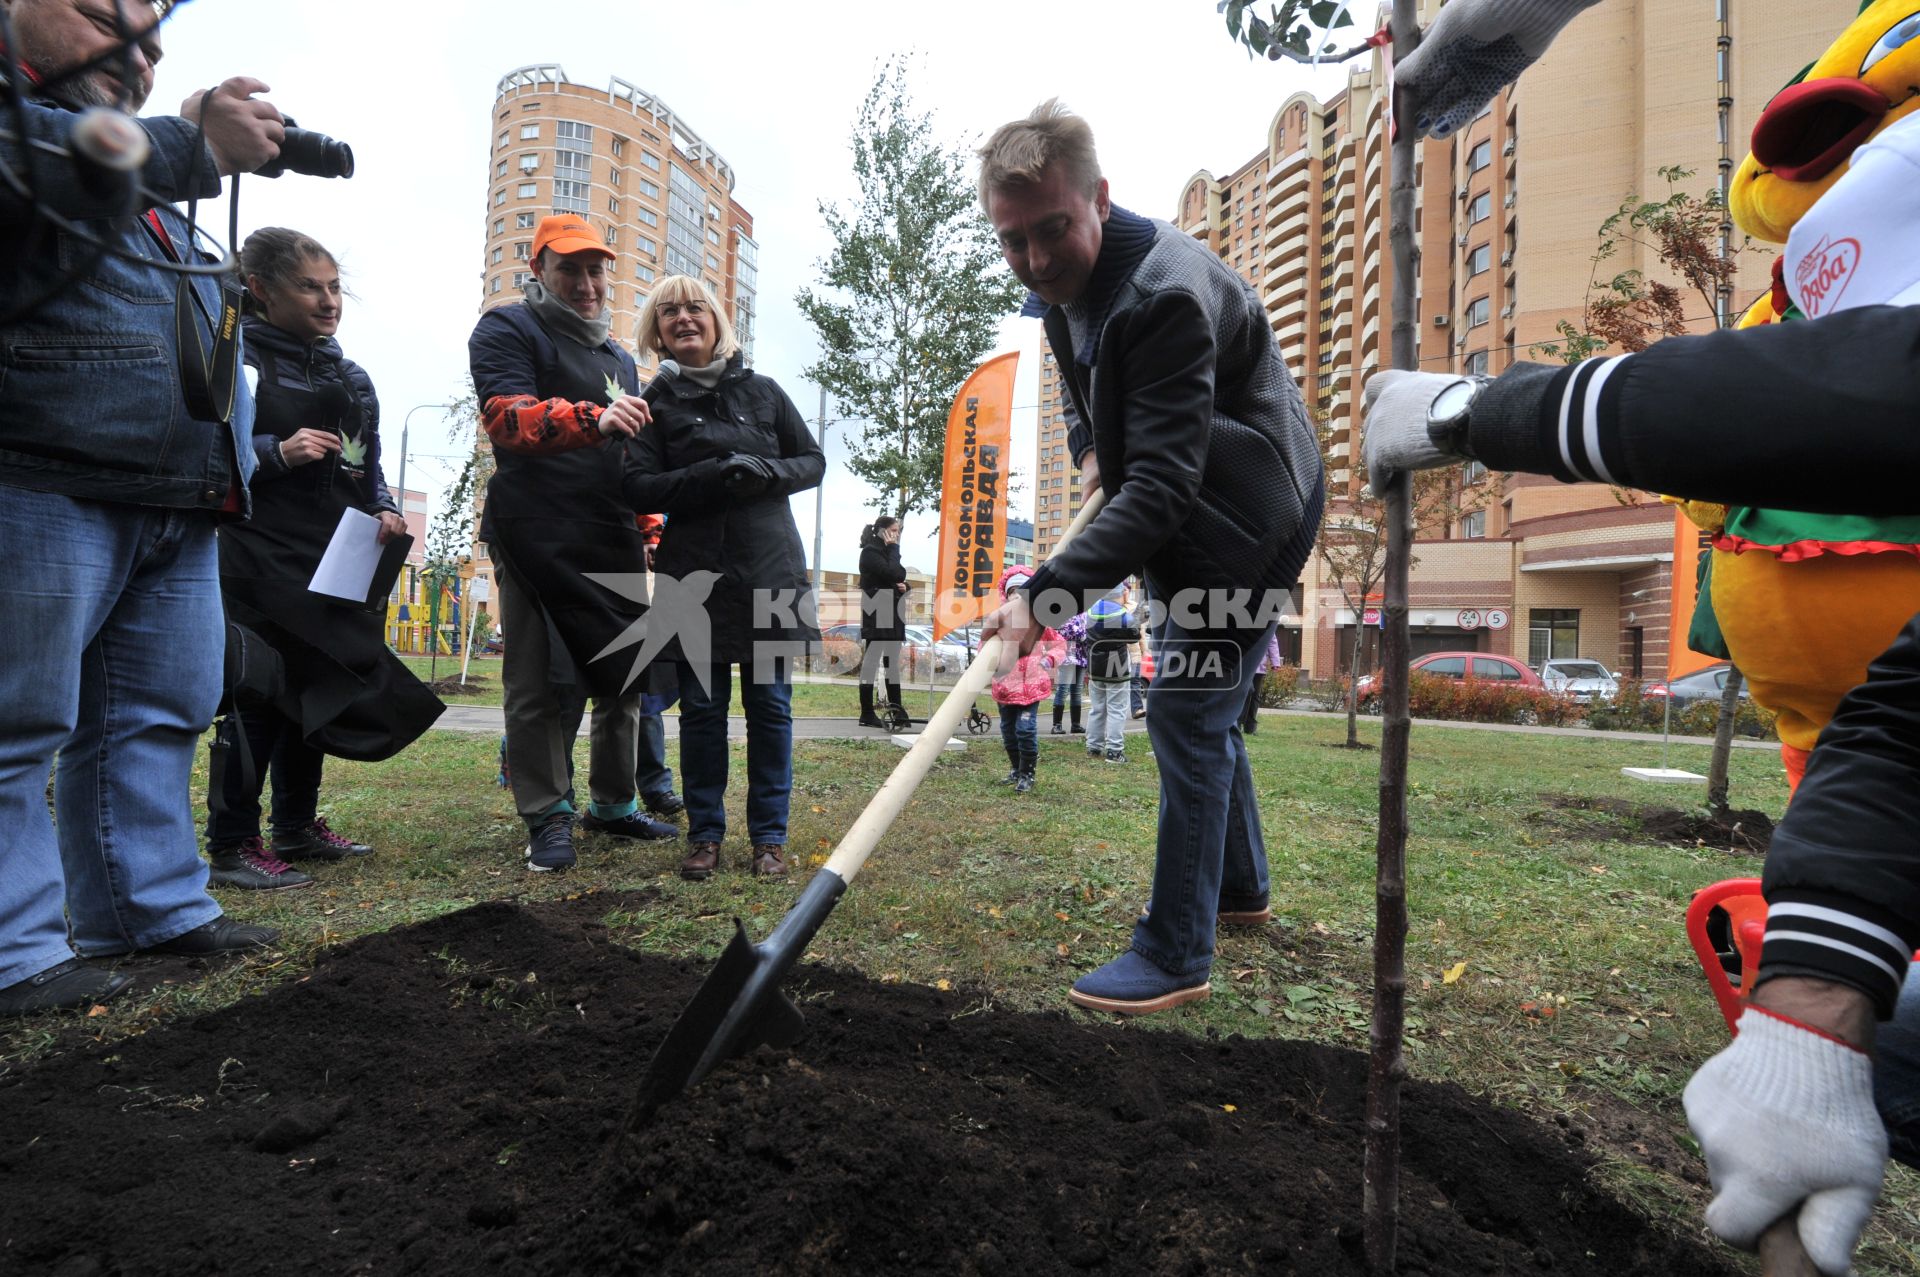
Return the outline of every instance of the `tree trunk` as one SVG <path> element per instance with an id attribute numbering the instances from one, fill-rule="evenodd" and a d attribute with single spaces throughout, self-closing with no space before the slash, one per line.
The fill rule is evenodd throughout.
<path id="1" fill-rule="evenodd" d="M 1408 602 L 1412 530 L 1410 477 L 1402 474 L 1386 486 L 1387 549 L 1384 581 L 1383 722 L 1379 782 L 1373 996 L 1363 1164 L 1363 1248 L 1373 1277 L 1390 1277 L 1396 1266 L 1400 1148 L 1400 1100 L 1406 1065 L 1403 1049 L 1408 918 L 1405 871 L 1407 827 L 1406 792 L 1410 727 Z M 1390 166 L 1389 237 L 1393 275 L 1391 363 L 1398 369 L 1417 369 L 1413 250 L 1415 102 L 1402 90 L 1391 104 L 1395 127 Z M 1391 57 L 1402 59 L 1417 47 L 1420 36 L 1414 0 L 1393 0 Z"/>
<path id="2" fill-rule="evenodd" d="M 1729 766 L 1740 696 L 1745 680 L 1737 666 L 1730 666 L 1721 697 L 1716 724 L 1714 747 L 1709 770 L 1707 797 L 1710 812 L 1715 820 L 1725 822 L 1729 812 Z"/>

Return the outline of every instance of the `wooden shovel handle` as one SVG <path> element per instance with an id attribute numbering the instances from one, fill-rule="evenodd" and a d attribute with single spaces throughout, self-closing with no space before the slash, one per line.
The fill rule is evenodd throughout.
<path id="1" fill-rule="evenodd" d="M 1758 1247 L 1764 1277 L 1821 1277 L 1818 1270 L 1800 1244 L 1794 1215 L 1788 1215 L 1775 1222 L 1761 1236 Z"/>

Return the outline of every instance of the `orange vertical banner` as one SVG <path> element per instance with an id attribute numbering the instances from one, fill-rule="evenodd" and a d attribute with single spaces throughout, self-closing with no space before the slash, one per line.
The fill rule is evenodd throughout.
<path id="1" fill-rule="evenodd" d="M 1673 556 L 1670 595 L 1672 609 L 1668 645 L 1667 678 L 1675 678 L 1716 663 L 1721 659 L 1694 651 L 1687 646 L 1687 636 L 1697 602 L 1697 578 L 1701 559 L 1710 552 L 1711 535 L 1698 527 L 1676 506 Z"/>
<path id="2" fill-rule="evenodd" d="M 948 418 L 941 495 L 941 536 L 933 602 L 933 628 L 936 639 L 985 616 L 998 603 L 997 584 L 1004 559 L 1014 378 L 1019 356 L 1017 350 L 992 357 L 975 369 L 958 392 Z"/>

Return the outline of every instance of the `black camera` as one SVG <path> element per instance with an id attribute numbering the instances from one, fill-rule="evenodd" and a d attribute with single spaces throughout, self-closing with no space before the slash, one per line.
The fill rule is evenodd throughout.
<path id="1" fill-rule="evenodd" d="M 289 171 L 306 175 L 329 178 L 351 178 L 356 170 L 350 145 L 318 132 L 299 128 L 292 117 L 284 115 L 285 133 L 277 157 L 255 171 L 258 176 L 276 178 Z"/>

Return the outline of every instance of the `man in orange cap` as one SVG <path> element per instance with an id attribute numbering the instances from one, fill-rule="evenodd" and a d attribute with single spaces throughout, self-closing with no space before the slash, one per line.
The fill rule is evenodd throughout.
<path id="1" fill-rule="evenodd" d="M 643 723 L 639 690 L 628 691 L 630 658 L 623 651 L 600 657 L 644 611 L 644 602 L 624 597 L 594 578 L 639 579 L 660 520 L 648 515 L 639 524 L 621 496 L 623 447 L 617 440 L 593 449 L 542 450 L 564 423 L 612 419 L 633 432 L 649 423 L 632 355 L 610 339 L 609 265 L 614 255 L 582 217 L 566 213 L 541 220 L 533 242 L 533 278 L 524 287 L 524 300 L 485 312 L 469 340 L 470 365 L 485 429 L 493 440 L 514 445 L 497 449 L 481 527 L 501 583 L 507 771 L 516 806 L 529 827 L 528 868 L 536 872 L 568 869 L 575 861 L 572 748 L 589 695 L 593 701 L 585 831 L 651 840 L 676 837 L 678 830 L 641 809 L 670 814 L 681 806 L 664 763 L 664 738 L 657 714 Z M 636 797 L 636 759 L 643 774 L 664 780 L 666 786 Z"/>

